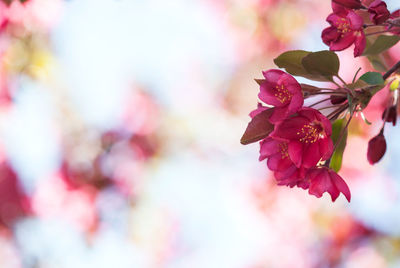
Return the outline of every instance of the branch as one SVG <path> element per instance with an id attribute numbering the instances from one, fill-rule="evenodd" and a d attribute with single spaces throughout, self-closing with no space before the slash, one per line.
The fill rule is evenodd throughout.
<path id="1" fill-rule="evenodd" d="M 400 68 L 400 61 L 398 62 L 392 67 L 383 75 L 383 79 L 385 80 L 398 69 Z"/>

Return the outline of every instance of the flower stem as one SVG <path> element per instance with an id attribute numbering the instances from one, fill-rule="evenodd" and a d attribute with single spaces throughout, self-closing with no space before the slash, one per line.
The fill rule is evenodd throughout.
<path id="1" fill-rule="evenodd" d="M 384 31 L 379 31 L 371 33 L 366 33 L 365 36 L 376 35 L 374 34 L 386 33 L 390 31 L 387 30 L 382 30 Z"/>
<path id="2" fill-rule="evenodd" d="M 338 106 L 336 105 L 331 105 L 333 106 L 328 106 L 317 109 L 321 111 L 322 110 L 323 110 L 331 108 L 334 108 Z"/>
<path id="3" fill-rule="evenodd" d="M 349 107 L 348 103 L 347 103 L 343 105 L 336 110 L 329 114 L 327 117 L 329 120 L 333 120 L 337 118 L 339 115 Z"/>
<path id="4" fill-rule="evenodd" d="M 312 105 L 307 106 L 310 107 L 310 108 L 315 106 L 326 101 L 332 99 L 330 97 L 325 99 L 324 99 L 312 104 Z"/>
<path id="5" fill-rule="evenodd" d="M 360 67 L 355 74 L 353 78 L 352 83 L 354 83 L 358 74 L 362 68 Z"/>

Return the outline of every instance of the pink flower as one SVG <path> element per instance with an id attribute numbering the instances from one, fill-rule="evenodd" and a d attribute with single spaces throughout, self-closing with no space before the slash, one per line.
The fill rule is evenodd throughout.
<path id="1" fill-rule="evenodd" d="M 343 194 L 350 203 L 351 198 L 351 194 L 349 188 L 346 183 L 337 173 L 330 169 L 326 167 L 322 167 L 318 168 L 314 168 L 309 170 L 306 177 L 310 184 L 309 187 L 309 194 L 314 195 L 319 198 L 324 194 L 322 193 L 328 192 L 331 196 L 333 202 L 336 200 L 340 193 L 344 193 Z"/>
<path id="2" fill-rule="evenodd" d="M 363 52 L 365 48 L 366 44 L 366 40 L 365 35 L 363 31 L 363 21 L 362 17 L 361 17 L 351 10 L 347 10 L 343 8 L 338 10 L 327 17 L 327 21 L 332 25 L 322 31 L 322 39 L 325 44 L 329 46 L 331 51 L 340 51 L 346 49 L 354 43 L 355 44 L 354 55 L 355 57 L 360 56 Z"/>
<path id="3" fill-rule="evenodd" d="M 267 163 L 268 168 L 273 171 L 283 171 L 287 169 L 291 166 L 295 164 L 290 160 L 288 152 L 288 143 L 284 141 L 279 141 L 274 139 L 269 136 L 260 142 L 260 151 L 259 162 L 267 158 L 268 158 Z"/>
<path id="4" fill-rule="evenodd" d="M 267 165 L 270 170 L 274 171 L 274 175 L 279 185 L 284 185 L 292 187 L 297 186 L 301 187 L 300 181 L 301 182 L 305 176 L 305 169 L 303 168 L 300 169 L 296 167 L 289 157 L 288 148 L 288 142 L 276 140 L 270 137 L 268 137 L 260 142 L 260 155 L 259 160 L 261 161 L 268 158 Z"/>
<path id="5" fill-rule="evenodd" d="M 362 4 L 360 0 L 332 0 L 332 2 L 347 8 L 354 9 L 358 9 L 362 7 Z"/>
<path id="6" fill-rule="evenodd" d="M 381 24 L 387 20 L 390 16 L 390 12 L 388 11 L 386 3 L 380 0 L 374 0 L 370 5 L 368 9 L 368 11 L 370 14 L 370 18 L 373 23 L 377 25 L 380 24 Z"/>
<path id="7" fill-rule="evenodd" d="M 387 8 L 386 3 L 380 0 L 376 0 L 370 4 L 368 8 L 368 11 L 370 14 L 371 21 L 376 24 L 380 24 L 384 22 L 390 17 L 390 13 L 388 9 Z"/>
<path id="8" fill-rule="evenodd" d="M 382 131 L 380 133 L 369 141 L 368 145 L 367 158 L 370 164 L 374 164 L 381 160 L 381 159 L 384 155 L 386 151 L 386 141 Z"/>
<path id="9" fill-rule="evenodd" d="M 263 74 L 265 78 L 260 85 L 260 91 L 258 96 L 261 100 L 267 104 L 275 106 L 275 108 L 270 118 L 271 123 L 276 123 L 283 120 L 288 116 L 298 111 L 302 106 L 304 102 L 303 96 L 300 84 L 296 80 L 294 77 L 280 70 L 272 69 L 273 70 L 264 71 Z"/>
<path id="10" fill-rule="evenodd" d="M 287 169 L 283 171 L 275 171 L 274 174 L 276 180 L 278 185 L 283 185 L 291 187 L 297 186 L 301 188 L 306 189 L 309 187 L 309 183 L 304 179 L 306 171 L 307 171 L 304 167 L 297 168 L 294 164 Z"/>
<path id="11" fill-rule="evenodd" d="M 257 108 L 254 110 L 250 112 L 249 116 L 252 118 L 263 111 L 267 110 L 268 109 L 273 109 L 271 108 L 263 106 L 261 103 L 258 103 Z"/>
<path id="12" fill-rule="evenodd" d="M 330 121 L 318 111 L 308 107 L 300 109 L 297 114 L 277 124 L 270 136 L 276 139 L 288 142 L 288 149 L 289 157 L 298 168 L 302 167 L 307 168 L 313 167 L 321 160 L 326 160 L 331 156 L 333 148 L 333 144 L 330 137 L 332 133 L 332 127 Z"/>

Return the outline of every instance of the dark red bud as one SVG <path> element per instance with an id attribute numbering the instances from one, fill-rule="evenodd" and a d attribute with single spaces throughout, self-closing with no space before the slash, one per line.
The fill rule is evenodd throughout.
<path id="1" fill-rule="evenodd" d="M 390 106 L 392 107 L 387 107 L 384 111 L 382 115 L 382 120 L 383 120 L 390 123 L 391 122 L 395 127 L 397 120 L 397 110 L 396 106 Z"/>
<path id="2" fill-rule="evenodd" d="M 354 9 L 359 9 L 363 7 L 361 1 L 362 0 L 332 0 L 334 3 L 338 4 L 347 8 Z"/>
<path id="3" fill-rule="evenodd" d="M 373 23 L 378 25 L 381 24 L 386 21 L 390 17 L 390 13 L 385 2 L 380 0 L 374 0 L 370 5 L 368 9 L 368 11 L 370 14 L 370 18 Z"/>
<path id="4" fill-rule="evenodd" d="M 341 96 L 331 95 L 330 98 L 331 103 L 335 105 L 338 104 L 340 104 L 346 101 L 347 99 L 347 97 L 343 96 Z"/>
<path id="5" fill-rule="evenodd" d="M 386 151 L 386 142 L 383 133 L 380 133 L 369 141 L 368 146 L 367 158 L 370 164 L 374 164 L 381 160 L 381 159 L 384 155 Z"/>

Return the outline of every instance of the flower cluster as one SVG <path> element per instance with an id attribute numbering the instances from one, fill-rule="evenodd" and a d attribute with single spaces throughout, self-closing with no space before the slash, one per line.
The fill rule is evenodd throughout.
<path id="1" fill-rule="evenodd" d="M 333 12 L 326 19 L 331 26 L 322 31 L 322 39 L 325 44 L 329 46 L 330 50 L 335 51 L 340 51 L 349 47 L 354 43 L 354 56 L 357 57 L 362 55 L 366 46 L 366 36 L 383 33 L 385 31 L 378 30 L 374 32 L 366 32 L 367 28 L 376 27 L 386 27 L 387 32 L 398 33 L 400 25 L 396 19 L 399 15 L 399 10 L 390 13 L 385 2 L 380 0 L 375 0 L 367 7 L 363 6 L 360 0 L 333 0 L 332 5 Z M 368 13 L 369 16 L 362 16 L 362 13 Z M 369 17 L 369 21 L 363 18 Z"/>
<path id="2" fill-rule="evenodd" d="M 310 194 L 321 197 L 324 192 L 328 192 L 334 202 L 341 191 L 350 202 L 351 195 L 348 187 L 344 180 L 332 170 L 322 165 L 331 157 L 333 150 L 333 145 L 331 137 L 332 131 L 332 126 L 328 118 L 314 108 L 303 107 L 304 101 L 302 88 L 293 76 L 280 70 L 273 69 L 263 72 L 265 79 L 259 80 L 260 88 L 259 96 L 260 100 L 274 107 L 266 107 L 261 105 L 249 115 L 253 118 L 261 113 L 269 113 L 268 122 L 274 126 L 272 132 L 260 142 L 260 161 L 267 159 L 267 166 L 272 171 L 279 185 L 296 186 L 309 190 Z"/>
<path id="3" fill-rule="evenodd" d="M 333 13 L 326 18 L 330 26 L 322 31 L 322 41 L 330 47 L 330 51 L 309 52 L 302 50 L 287 51 L 278 56 L 273 62 L 285 71 L 274 69 L 263 72 L 264 79 L 256 80 L 260 87 L 258 108 L 250 113 L 251 120 L 241 140 L 242 145 L 260 141 L 260 161 L 267 159 L 267 166 L 273 173 L 278 185 L 307 189 L 310 194 L 320 197 L 327 191 L 334 202 L 341 192 L 350 202 L 351 196 L 347 183 L 337 174 L 341 168 L 343 156 L 347 141 L 348 127 L 353 117 L 359 115 L 367 124 L 371 124 L 364 116 L 363 111 L 369 104 L 372 97 L 381 90 L 388 90 L 388 100 L 382 114 L 383 123 L 379 133 L 368 142 L 367 158 L 370 164 L 378 163 L 385 154 L 387 145 L 384 135 L 384 129 L 386 122 L 396 126 L 399 104 L 400 76 L 395 74 L 400 68 L 400 61 L 391 67 L 383 59 L 389 56 L 385 51 L 400 42 L 400 9 L 391 13 L 384 1 L 376 0 L 365 6 L 361 0 L 332 0 Z M 373 67 L 377 66 L 387 71 L 383 74 L 379 72 L 365 72 L 358 78 L 361 67 L 354 75 L 352 82 L 347 82 L 339 76 L 340 60 L 335 52 L 346 49 L 354 43 L 354 57 L 367 56 Z M 332 88 L 321 88 L 306 84 L 299 84 L 292 75 L 299 76 L 315 81 L 331 82 Z"/>

